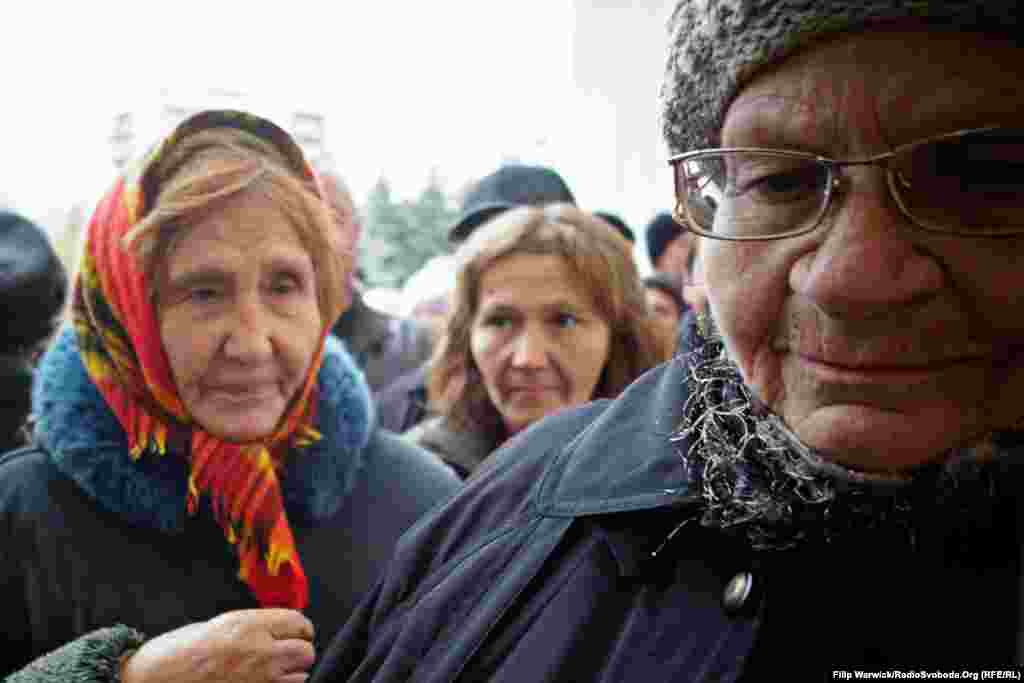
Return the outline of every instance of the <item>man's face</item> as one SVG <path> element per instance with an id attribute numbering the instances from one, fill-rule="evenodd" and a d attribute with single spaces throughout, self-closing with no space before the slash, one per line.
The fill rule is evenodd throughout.
<path id="1" fill-rule="evenodd" d="M 649 311 L 670 333 L 674 334 L 679 325 L 682 312 L 677 305 L 675 301 L 668 293 L 657 287 L 648 286 L 645 290 L 645 295 Z"/>
<path id="2" fill-rule="evenodd" d="M 689 272 L 688 267 L 690 255 L 693 248 L 693 235 L 688 232 L 682 232 L 666 245 L 655 266 L 656 270 L 677 276 L 680 280 L 685 282 Z"/>

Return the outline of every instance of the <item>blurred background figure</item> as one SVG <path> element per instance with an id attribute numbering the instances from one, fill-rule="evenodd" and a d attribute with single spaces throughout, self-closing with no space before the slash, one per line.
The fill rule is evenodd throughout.
<path id="1" fill-rule="evenodd" d="M 565 203 L 540 208 L 523 206 L 496 217 L 479 227 L 458 250 L 458 283 L 444 336 L 431 364 L 429 387 L 431 403 L 440 413 L 407 433 L 406 437 L 435 452 L 467 478 L 502 442 L 544 417 L 597 398 L 614 397 L 644 371 L 669 358 L 674 340 L 661 332 L 647 310 L 636 267 L 622 237 L 605 222 Z"/>
<path id="2" fill-rule="evenodd" d="M 696 236 L 676 221 L 670 212 L 660 212 L 646 225 L 645 232 L 649 260 L 658 274 L 658 286 L 662 294 L 675 300 L 681 299 L 685 305 L 677 329 L 677 348 L 683 348 L 684 341 L 698 332 L 699 315 L 706 312 L 706 297 L 699 257 L 699 243 Z M 693 211 L 712 211 L 693 205 Z M 670 293 L 669 284 L 675 291 Z"/>
<path id="3" fill-rule="evenodd" d="M 675 221 L 670 212 L 659 212 L 647 225 L 645 229 L 646 242 L 650 263 L 654 271 L 665 273 L 675 278 L 680 288 L 688 276 L 691 253 L 694 247 L 696 237 Z"/>
<path id="4" fill-rule="evenodd" d="M 359 367 L 363 370 L 371 391 L 375 396 L 402 375 L 420 366 L 430 357 L 433 347 L 432 328 L 409 318 L 395 317 L 370 307 L 364 297 L 354 269 L 346 284 L 350 303 L 331 331 L 343 341 Z M 361 222 L 348 187 L 336 173 L 322 173 L 321 178 L 327 203 L 331 208 L 338 226 L 338 247 L 348 259 L 355 258 L 361 233 Z"/>
<path id="5" fill-rule="evenodd" d="M 429 330 L 432 340 L 436 341 L 440 337 L 450 308 L 451 296 L 455 286 L 455 259 L 449 254 L 442 254 L 432 258 L 406 280 L 401 292 L 402 306 L 402 314 L 408 319 L 416 322 L 422 329 Z"/>
<path id="6" fill-rule="evenodd" d="M 673 336 L 677 334 L 684 314 L 690 309 L 674 277 L 667 274 L 657 272 L 643 278 L 642 282 L 644 286 L 647 305 L 650 313 L 663 327 L 666 334 Z"/>
<path id="7" fill-rule="evenodd" d="M 520 164 L 506 164 L 476 182 L 467 193 L 460 208 L 459 217 L 449 231 L 449 242 L 456 246 L 465 241 L 479 225 L 515 206 L 541 206 L 554 203 L 575 204 L 574 196 L 565 180 L 552 168 Z M 403 289 L 404 311 L 406 315 L 431 326 L 438 339 L 446 323 L 451 302 L 450 297 L 455 287 L 455 265 L 450 255 L 442 255 L 433 259 L 407 280 Z M 404 432 L 425 420 L 430 412 L 427 387 L 428 363 L 405 374 L 377 397 L 378 418 L 382 427 L 398 432 Z"/>
<path id="8" fill-rule="evenodd" d="M 462 205 L 459 219 L 449 232 L 449 239 L 454 245 L 465 241 L 476 228 L 505 210 L 519 206 L 541 206 L 554 203 L 576 204 L 575 198 L 565 180 L 553 169 L 541 166 L 518 164 L 505 164 L 492 173 L 480 179 L 467 194 Z"/>
<path id="9" fill-rule="evenodd" d="M 606 211 L 597 211 L 593 214 L 606 222 L 618 231 L 631 245 L 635 245 L 635 234 L 625 221 L 617 214 Z"/>
<path id="10" fill-rule="evenodd" d="M 401 292 L 403 318 L 417 322 L 418 327 L 429 331 L 432 352 L 443 331 L 450 307 L 451 296 L 455 286 L 455 265 L 452 255 L 441 255 L 431 259 L 407 280 Z M 406 431 L 425 418 L 429 411 L 426 386 L 429 358 L 429 357 L 397 378 L 375 396 L 378 420 L 381 427 L 399 433 Z"/>
<path id="11" fill-rule="evenodd" d="M 27 433 L 23 428 L 30 411 L 30 397 L 35 357 L 55 330 L 66 298 L 67 274 L 45 233 L 37 226 L 16 213 L 0 210 L 0 318 L 3 322 L 3 330 L 0 334 L 0 403 L 0 453 L 27 443 Z"/>

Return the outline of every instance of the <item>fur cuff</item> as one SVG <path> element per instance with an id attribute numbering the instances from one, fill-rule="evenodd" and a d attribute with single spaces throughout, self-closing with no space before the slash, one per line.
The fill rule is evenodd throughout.
<path id="1" fill-rule="evenodd" d="M 122 656 L 130 650 L 140 647 L 146 638 L 139 632 L 122 624 L 88 633 L 37 659 L 5 679 L 5 683 L 117 683 L 120 679 L 120 663 Z"/>

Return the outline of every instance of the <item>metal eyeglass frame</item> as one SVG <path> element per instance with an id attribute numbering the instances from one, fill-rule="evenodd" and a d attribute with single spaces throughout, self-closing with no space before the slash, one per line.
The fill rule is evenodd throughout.
<path id="1" fill-rule="evenodd" d="M 900 195 L 897 185 L 897 173 L 890 165 L 891 160 L 920 147 L 973 134 L 984 133 L 1000 130 L 1019 132 L 1024 139 L 1024 129 L 1011 126 L 989 126 L 978 128 L 964 129 L 911 142 L 897 147 L 890 151 L 860 160 L 837 160 L 815 154 L 791 150 L 751 147 L 737 147 L 702 149 L 672 156 L 668 161 L 673 170 L 676 202 L 672 214 L 677 223 L 688 230 L 705 237 L 728 241 L 764 241 L 790 238 L 812 232 L 820 225 L 832 206 L 833 195 L 840 189 L 843 183 L 842 177 L 837 171 L 848 166 L 877 166 L 885 171 L 889 193 L 902 213 L 916 227 L 931 233 L 969 237 L 1001 238 L 1018 236 L 1024 233 L 1024 225 L 1016 231 L 985 232 L 952 230 L 923 220 L 913 215 Z M 688 195 L 683 188 L 685 173 L 685 162 L 703 157 L 718 156 L 724 153 L 741 153 L 747 152 L 814 162 L 825 168 L 828 174 L 825 194 L 818 215 L 805 227 L 777 234 L 750 236 L 728 236 L 708 231 L 700 227 L 690 214 Z"/>

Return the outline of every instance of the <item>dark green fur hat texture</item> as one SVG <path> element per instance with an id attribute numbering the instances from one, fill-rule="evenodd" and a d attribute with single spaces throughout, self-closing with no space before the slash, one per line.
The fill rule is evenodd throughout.
<path id="1" fill-rule="evenodd" d="M 757 71 L 816 41 L 841 33 L 854 31 L 879 23 L 916 19 L 940 29 L 974 31 L 1020 38 L 1022 34 L 1021 0 L 679 0 L 670 19 L 666 73 L 661 92 L 663 134 L 672 154 L 715 145 L 725 112 L 738 91 Z"/>

